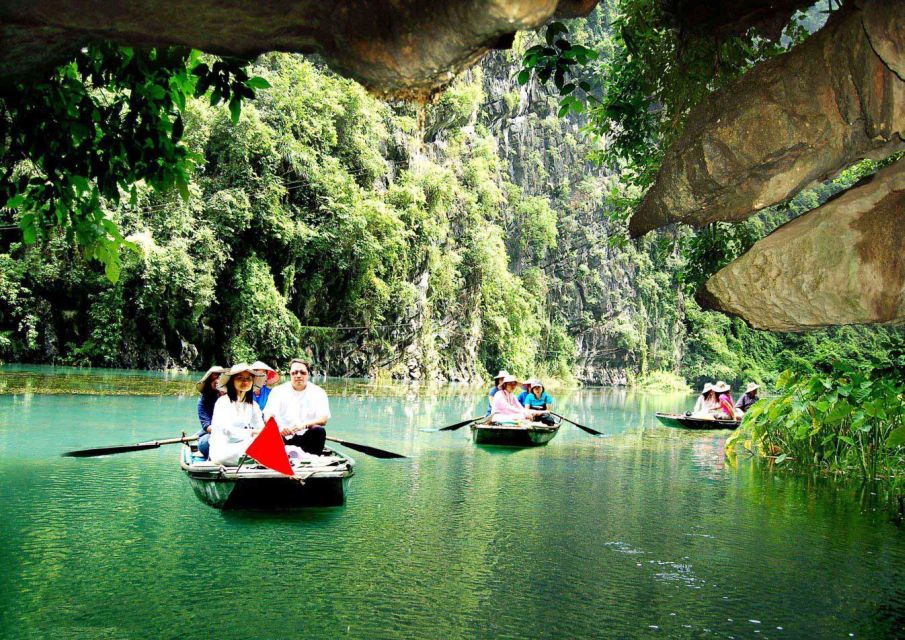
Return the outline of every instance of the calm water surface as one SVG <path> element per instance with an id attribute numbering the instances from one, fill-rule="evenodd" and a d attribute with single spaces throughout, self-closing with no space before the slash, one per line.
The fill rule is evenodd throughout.
<path id="1" fill-rule="evenodd" d="M 905 637 L 905 531 L 851 488 L 769 473 L 747 462 L 728 467 L 721 451 L 727 432 L 690 433 L 657 426 L 653 412 L 684 406 L 691 398 L 586 390 L 559 395 L 560 412 L 609 435 L 602 440 L 566 426 L 549 446 L 531 451 L 476 448 L 466 432 L 424 433 L 418 429 L 447 425 L 483 412 L 479 392 L 449 388 L 426 396 L 403 386 L 383 387 L 330 380 L 332 435 L 405 453 L 409 460 L 383 461 L 352 452 L 358 463 L 346 506 L 289 513 L 223 513 L 199 503 L 178 468 L 176 447 L 95 459 L 60 458 L 64 450 L 168 437 L 195 430 L 196 397 L 175 395 L 139 397 L 21 393 L 21 369 L 0 367 L 0 438 L 0 636 L 10 638 L 319 638 L 337 635 L 358 638 L 884 638 Z M 146 384 L 183 385 L 188 378 L 120 374 L 101 376 L 108 392 Z M 99 374 L 71 373 L 84 388 Z"/>

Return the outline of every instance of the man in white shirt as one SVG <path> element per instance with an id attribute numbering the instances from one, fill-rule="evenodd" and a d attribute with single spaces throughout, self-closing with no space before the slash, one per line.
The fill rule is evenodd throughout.
<path id="1" fill-rule="evenodd" d="M 316 455 L 322 455 L 326 436 L 325 426 L 331 415 L 327 394 L 321 387 L 309 381 L 310 367 L 307 362 L 300 359 L 293 359 L 289 366 L 290 381 L 274 388 L 265 407 L 264 416 L 265 421 L 274 416 L 286 444 L 298 446 L 307 452 Z"/>

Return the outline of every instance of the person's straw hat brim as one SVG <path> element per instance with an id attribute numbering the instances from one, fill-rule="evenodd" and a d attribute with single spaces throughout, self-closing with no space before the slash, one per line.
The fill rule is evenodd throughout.
<path id="1" fill-rule="evenodd" d="M 516 376 L 509 374 L 508 374 L 503 378 L 502 383 L 503 385 L 514 382 L 518 384 L 518 380 Z"/>
<path id="2" fill-rule="evenodd" d="M 209 368 L 200 380 L 195 385 L 198 392 L 202 393 L 209 379 L 212 374 L 222 374 L 227 370 L 223 367 L 215 365 Z"/>
<path id="3" fill-rule="evenodd" d="M 529 390 L 533 390 L 535 388 L 539 387 L 543 389 L 544 387 L 543 382 L 537 379 L 532 379 L 534 380 L 529 381 Z"/>
<path id="4" fill-rule="evenodd" d="M 714 385 L 713 384 L 708 382 L 707 384 L 706 382 L 703 388 L 702 393 L 705 394 L 714 389 Z"/>
<path id="5" fill-rule="evenodd" d="M 752 382 L 748 384 L 746 389 L 746 393 L 749 393 L 758 389 L 759 389 L 759 385 L 756 385 L 758 384 Z"/>
<path id="6" fill-rule="evenodd" d="M 506 370 L 500 370 L 498 374 L 494 376 L 494 380 L 499 380 L 506 377 L 510 375 Z"/>
<path id="7" fill-rule="evenodd" d="M 714 386 L 713 390 L 718 393 L 722 393 L 730 390 L 731 387 L 724 381 L 718 381 Z"/>
<path id="8" fill-rule="evenodd" d="M 263 374 L 259 374 L 255 372 L 252 366 L 246 363 L 240 363 L 235 365 L 234 365 L 227 371 L 221 374 L 218 385 L 220 389 L 225 390 L 228 382 L 233 376 L 243 372 L 250 372 L 254 377 L 253 386 L 259 388 L 264 385 L 266 378 Z"/>
<path id="9" fill-rule="evenodd" d="M 280 379 L 280 374 L 275 370 L 262 361 L 257 361 L 251 364 L 251 369 L 258 371 L 262 370 L 267 371 L 265 384 L 270 385 L 278 383 Z"/>

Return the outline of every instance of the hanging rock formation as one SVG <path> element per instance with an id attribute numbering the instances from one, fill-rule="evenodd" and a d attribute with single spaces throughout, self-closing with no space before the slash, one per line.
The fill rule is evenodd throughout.
<path id="1" fill-rule="evenodd" d="M 704 305 L 741 316 L 759 329 L 794 331 L 836 324 L 871 323 L 893 323 L 905 320 L 905 159 L 900 161 L 820 207 L 788 223 L 757 243 L 744 255 L 712 277 L 699 297 Z"/>
<path id="2" fill-rule="evenodd" d="M 785 55 L 760 64 L 730 86 L 707 99 L 690 116 L 682 136 L 667 153 L 657 179 L 630 222 L 633 237 L 678 220 L 698 227 L 716 220 L 741 220 L 761 209 L 790 198 L 810 184 L 828 178 L 863 157 L 881 158 L 905 147 L 902 137 L 905 130 L 905 3 L 898 0 L 865 1 L 863 8 L 843 9 L 822 30 Z"/>
<path id="3" fill-rule="evenodd" d="M 0 81 L 22 80 L 63 62 L 88 41 L 101 37 L 136 46 L 185 45 L 212 53 L 251 56 L 268 51 L 319 52 L 336 71 L 355 79 L 378 94 L 420 98 L 449 83 L 458 72 L 471 65 L 492 48 L 509 47 L 515 31 L 539 27 L 554 17 L 567 18 L 588 14 L 598 0 L 452 0 L 441 2 L 426 0 L 373 0 L 334 2 L 303 0 L 275 0 L 267 3 L 249 2 L 149 0 L 145 2 L 81 0 L 39 0 L 28 3 L 0 1 Z"/>
<path id="4" fill-rule="evenodd" d="M 335 71 L 354 79 L 379 95 L 400 98 L 423 98 L 448 84 L 456 74 L 475 63 L 490 49 L 510 47 L 515 31 L 538 28 L 553 18 L 572 18 L 589 14 L 599 0 L 340 0 L 328 2 L 309 0 L 273 0 L 265 3 L 253 2 L 147 0 L 136 2 L 121 0 L 32 0 L 28 2 L 0 0 L 0 85 L 12 86 L 12 80 L 25 81 L 66 61 L 86 42 L 102 38 L 133 46 L 184 45 L 221 55 L 253 56 L 268 51 L 319 53 Z M 752 27 L 770 39 L 777 37 L 793 12 L 814 0 L 661 0 L 673 27 L 689 34 L 722 35 L 743 33 Z"/>

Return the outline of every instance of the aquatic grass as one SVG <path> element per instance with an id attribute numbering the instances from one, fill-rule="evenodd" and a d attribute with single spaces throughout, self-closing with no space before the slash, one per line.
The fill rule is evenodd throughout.
<path id="1" fill-rule="evenodd" d="M 838 365 L 829 373 L 804 374 L 786 371 L 777 380 L 780 396 L 755 404 L 744 418 L 742 427 L 726 442 L 727 455 L 733 455 L 741 449 L 771 458 L 777 464 L 843 475 L 856 475 L 870 481 L 881 480 L 890 482 L 901 493 L 905 488 L 905 407 L 903 403 L 905 384 L 902 380 L 867 369 L 858 370 L 844 365 Z"/>

